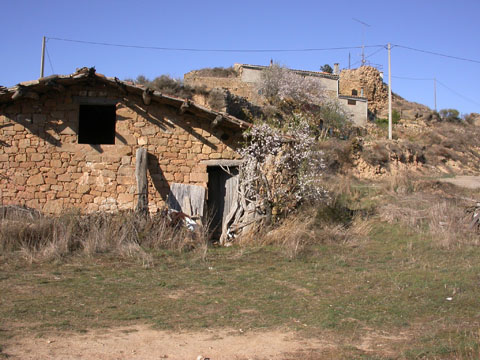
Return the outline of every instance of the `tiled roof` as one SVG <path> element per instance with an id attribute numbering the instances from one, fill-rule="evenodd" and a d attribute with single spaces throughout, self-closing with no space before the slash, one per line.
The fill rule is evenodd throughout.
<path id="1" fill-rule="evenodd" d="M 327 79 L 338 80 L 340 75 L 336 75 L 324 72 L 311 71 L 294 69 L 288 69 L 300 75 L 314 76 L 318 77 L 329 78 Z M 267 66 L 257 65 L 243 64 L 239 64 L 240 68 L 241 67 L 260 70 L 266 69 L 269 67 Z"/>
<path id="2" fill-rule="evenodd" d="M 75 73 L 68 75 L 53 75 L 35 80 L 20 83 L 12 87 L 8 88 L 0 86 L 0 103 L 10 103 L 22 98 L 38 99 L 39 95 L 52 90 L 63 91 L 65 86 L 72 85 L 88 80 L 94 79 L 118 88 L 126 94 L 134 94 L 142 97 L 146 91 L 153 100 L 161 104 L 166 104 L 181 109 L 212 121 L 226 120 L 231 125 L 245 130 L 253 125 L 237 118 L 226 113 L 212 110 L 197 104 L 190 100 L 168 95 L 165 95 L 158 91 L 154 91 L 142 85 L 137 85 L 127 81 L 122 81 L 115 77 L 107 77 L 104 75 L 96 73 L 95 68 L 80 68 Z"/>

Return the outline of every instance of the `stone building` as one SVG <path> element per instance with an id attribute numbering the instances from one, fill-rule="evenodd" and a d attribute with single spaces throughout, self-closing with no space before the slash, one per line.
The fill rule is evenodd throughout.
<path id="1" fill-rule="evenodd" d="M 203 189 L 205 201 L 213 207 L 223 207 L 225 183 L 229 181 L 229 176 L 222 171 L 223 166 L 237 166 L 240 158 L 236 151 L 243 132 L 250 124 L 223 113 L 210 110 L 187 100 L 165 95 L 146 88 L 95 73 L 95 69 L 81 68 L 74 74 L 63 76 L 54 75 L 19 84 L 11 88 L 0 87 L 0 195 L 3 204 L 20 204 L 48 213 L 59 213 L 70 208 L 77 208 L 83 212 L 127 210 L 135 208 L 138 195 L 135 173 L 136 151 L 140 146 L 148 151 L 148 190 L 149 210 L 154 213 L 164 206 L 175 184 L 188 194 L 189 186 Z M 172 199 L 182 207 L 185 199 Z M 219 203 L 210 203 L 214 197 Z"/>
<path id="2" fill-rule="evenodd" d="M 262 73 L 268 66 L 240 64 L 235 64 L 233 68 L 236 76 L 230 77 L 222 77 L 205 75 L 204 71 L 200 70 L 192 71 L 184 75 L 184 83 L 193 86 L 204 86 L 210 90 L 214 88 L 226 88 L 234 94 L 243 97 L 256 104 L 263 105 L 264 99 L 259 92 L 258 88 L 262 80 Z M 361 92 L 341 92 L 340 79 L 338 68 L 338 64 L 335 64 L 335 69 L 334 74 L 320 72 L 290 69 L 293 72 L 303 77 L 308 77 L 315 80 L 330 98 L 335 99 L 356 126 L 365 126 L 368 116 L 368 102 Z"/>

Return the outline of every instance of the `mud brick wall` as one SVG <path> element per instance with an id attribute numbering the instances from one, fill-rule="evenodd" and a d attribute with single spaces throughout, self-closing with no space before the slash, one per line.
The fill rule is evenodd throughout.
<path id="1" fill-rule="evenodd" d="M 48 213 L 59 213 L 70 208 L 79 208 L 82 212 L 111 211 L 134 209 L 137 201 L 137 192 L 135 176 L 135 152 L 138 147 L 144 147 L 148 150 L 149 174 L 149 210 L 155 212 L 164 206 L 171 182 L 200 185 L 206 187 L 208 181 L 207 166 L 201 161 L 215 159 L 237 159 L 236 146 L 241 138 L 240 130 L 220 126 L 213 129 L 208 120 L 199 118 L 187 113 L 180 115 L 177 110 L 153 101 L 149 106 L 144 105 L 139 96 L 125 94 L 114 88 L 101 83 L 86 87 L 72 86 L 60 91 L 51 91 L 40 95 L 39 99 L 21 99 L 9 104 L 0 105 L 0 194 L 3 204 L 20 204 Z M 116 103 L 116 124 L 115 143 L 111 145 L 78 144 L 79 106 L 83 103 L 89 103 L 89 99 L 105 101 Z"/>

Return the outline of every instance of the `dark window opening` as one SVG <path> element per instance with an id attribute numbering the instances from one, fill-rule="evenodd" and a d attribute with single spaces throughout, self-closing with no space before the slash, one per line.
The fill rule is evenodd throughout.
<path id="1" fill-rule="evenodd" d="M 356 105 L 356 100 L 354 100 L 348 99 L 348 105 Z"/>
<path id="2" fill-rule="evenodd" d="M 116 105 L 80 105 L 79 114 L 79 119 L 78 142 L 81 144 L 115 144 Z"/>
<path id="3" fill-rule="evenodd" d="M 358 91 L 356 89 L 352 89 L 352 96 L 357 96 L 358 95 Z"/>
<path id="4" fill-rule="evenodd" d="M 221 139 L 225 141 L 226 141 L 230 138 L 229 134 L 224 133 L 224 134 L 221 135 Z"/>

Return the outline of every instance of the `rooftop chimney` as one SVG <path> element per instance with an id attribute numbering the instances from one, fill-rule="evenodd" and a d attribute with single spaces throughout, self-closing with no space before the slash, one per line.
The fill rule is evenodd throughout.
<path id="1" fill-rule="evenodd" d="M 339 75 L 339 63 L 334 63 L 334 67 L 333 74 L 335 75 Z"/>

